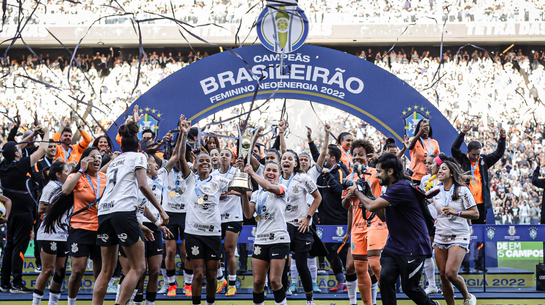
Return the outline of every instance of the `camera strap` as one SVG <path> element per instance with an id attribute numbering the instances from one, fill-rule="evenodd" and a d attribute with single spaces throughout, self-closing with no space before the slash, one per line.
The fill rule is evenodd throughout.
<path id="1" fill-rule="evenodd" d="M 366 214 L 367 210 L 364 205 L 360 202 L 360 207 L 362 211 L 362 217 L 367 223 L 367 227 L 370 227 L 371 225 L 371 221 L 376 215 L 376 213 L 372 212 L 370 216 L 367 219 Z M 364 183 L 367 183 L 367 181 L 365 178 L 365 176 L 361 177 L 360 177 L 359 173 L 357 176 L 358 178 L 358 182 L 361 181 Z M 352 173 L 351 176 L 352 179 L 354 179 L 354 173 Z M 368 194 L 363 194 L 366 195 Z"/>

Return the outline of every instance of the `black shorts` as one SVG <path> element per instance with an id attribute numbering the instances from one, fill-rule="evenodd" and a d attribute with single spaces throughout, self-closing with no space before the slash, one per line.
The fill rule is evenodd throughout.
<path id="1" fill-rule="evenodd" d="M 225 232 L 229 231 L 235 233 L 235 234 L 239 234 L 241 232 L 242 228 L 242 223 L 241 221 L 239 222 L 229 222 L 223 223 L 221 224 L 222 228 L 221 227 L 222 235 L 222 241 L 225 236 Z"/>
<path id="2" fill-rule="evenodd" d="M 184 231 L 185 229 L 185 225 L 186 213 L 180 213 L 166 212 L 169 217 L 169 222 L 167 226 L 166 227 L 172 232 L 173 236 L 173 237 L 168 238 L 166 237 L 163 239 L 168 240 L 179 240 L 177 239 L 183 240 L 185 239 L 185 235 Z"/>
<path id="3" fill-rule="evenodd" d="M 195 259 L 216 260 L 220 260 L 222 240 L 220 236 L 201 236 L 189 234 L 186 234 L 185 245 L 186 253 L 186 257 L 190 260 Z"/>
<path id="4" fill-rule="evenodd" d="M 70 228 L 67 242 L 69 247 L 71 257 L 89 257 L 93 260 L 101 260 L 101 251 L 100 246 L 96 245 L 97 236 L 97 232 L 81 229 L 76 229 Z"/>
<path id="5" fill-rule="evenodd" d="M 297 253 L 304 252 L 309 252 L 311 249 L 314 242 L 314 237 L 310 230 L 304 233 L 299 232 L 298 227 L 296 227 L 292 224 L 288 223 L 287 225 L 287 229 L 290 236 L 290 250 Z"/>
<path id="6" fill-rule="evenodd" d="M 254 249 L 253 253 L 252 258 L 266 261 L 270 261 L 272 259 L 286 259 L 289 257 L 290 247 L 290 243 L 276 243 L 278 244 L 258 245 L 254 245 Z"/>
<path id="7" fill-rule="evenodd" d="M 152 223 L 144 222 L 143 224 L 151 230 L 153 231 L 154 239 L 156 240 L 152 241 L 144 241 L 145 243 L 145 252 L 146 258 L 152 257 L 156 255 L 162 255 L 163 253 L 163 245 L 162 234 L 161 232 L 156 225 Z"/>
<path id="8" fill-rule="evenodd" d="M 136 216 L 136 212 L 133 211 L 129 212 L 116 212 L 109 214 L 98 216 L 99 222 L 99 227 L 97 234 L 96 244 L 100 246 L 111 246 L 115 245 L 128 246 L 132 245 L 141 240 L 144 241 L 144 238 Z"/>
<path id="9" fill-rule="evenodd" d="M 58 257 L 67 257 L 70 252 L 69 247 L 67 242 L 59 241 L 55 241 L 39 240 L 38 243 L 41 250 L 42 251 L 46 253 L 51 255 L 55 255 Z"/>

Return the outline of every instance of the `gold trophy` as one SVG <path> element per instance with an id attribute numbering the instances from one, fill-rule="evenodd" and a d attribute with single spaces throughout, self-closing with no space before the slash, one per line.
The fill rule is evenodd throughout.
<path id="1" fill-rule="evenodd" d="M 250 130 L 246 129 L 242 135 L 240 129 L 237 124 L 237 126 L 239 137 L 238 157 L 239 156 L 247 160 L 246 164 L 250 164 L 252 144 L 253 144 L 258 134 L 257 130 L 252 138 Z M 248 174 L 241 171 L 235 176 L 233 178 L 229 185 L 228 189 L 229 191 L 234 190 L 241 192 L 244 191 L 251 191 L 253 190 L 251 185 L 250 178 Z"/>

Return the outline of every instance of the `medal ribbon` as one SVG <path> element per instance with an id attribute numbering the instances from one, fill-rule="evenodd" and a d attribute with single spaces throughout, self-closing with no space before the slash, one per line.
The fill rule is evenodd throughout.
<path id="1" fill-rule="evenodd" d="M 288 183 L 286 187 L 286 189 L 288 189 L 294 176 L 294 173 L 292 173 L 289 179 Z M 281 176 L 280 176 L 280 181 L 281 185 L 283 181 L 283 177 Z"/>
<path id="2" fill-rule="evenodd" d="M 44 157 L 44 160 L 50 168 L 51 165 L 51 162 L 49 161 L 47 157 Z"/>
<path id="3" fill-rule="evenodd" d="M 262 189 L 261 189 L 257 197 L 258 205 L 257 216 L 261 216 L 262 210 L 263 207 L 266 202 L 268 196 L 267 192 L 264 197 L 265 198 L 261 198 L 261 196 L 264 190 Z"/>
<path id="4" fill-rule="evenodd" d="M 60 187 L 62 187 L 62 183 L 60 181 L 54 180 L 55 183 Z"/>
<path id="5" fill-rule="evenodd" d="M 424 147 L 428 152 L 428 154 L 430 157 L 433 153 L 433 146 L 432 146 L 430 138 L 428 136 L 428 146 L 425 144 L 424 139 L 420 138 L 420 140 L 421 140 Z"/>
<path id="6" fill-rule="evenodd" d="M 451 200 L 454 189 L 455 188 L 453 184 L 447 194 L 444 188 L 445 187 L 441 188 L 442 194 L 444 200 L 443 207 L 448 207 Z"/>
<path id="7" fill-rule="evenodd" d="M 95 202 L 97 202 L 99 200 L 100 196 L 100 190 L 101 186 L 100 181 L 100 175 L 101 174 L 97 173 L 97 188 L 96 190 L 91 180 L 90 176 L 86 173 L 86 177 L 93 190 L 95 193 L 95 198 L 96 196 Z"/>
<path id="8" fill-rule="evenodd" d="M 65 163 L 68 164 L 68 159 L 70 158 L 72 150 L 72 146 L 71 148 L 70 146 L 67 152 L 65 148 L 64 148 L 62 144 L 60 145 L 63 151 L 64 151 Z"/>
<path id="9" fill-rule="evenodd" d="M 199 187 L 203 184 L 210 181 L 212 177 L 211 176 L 204 180 L 199 180 L 201 179 L 197 176 L 195 179 L 195 191 L 197 195 L 198 198 L 201 198 L 200 191 L 199 192 Z"/>

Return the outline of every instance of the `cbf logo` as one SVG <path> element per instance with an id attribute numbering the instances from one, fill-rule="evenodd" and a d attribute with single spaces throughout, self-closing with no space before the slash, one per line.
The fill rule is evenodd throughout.
<path id="1" fill-rule="evenodd" d="M 323 229 L 320 227 L 319 226 L 316 230 L 317 235 L 321 240 L 323 237 Z"/>
<path id="2" fill-rule="evenodd" d="M 406 133 L 409 137 L 414 137 L 416 127 L 419 121 L 423 119 L 430 119 L 430 113 L 427 109 L 422 106 L 415 105 L 409 107 L 402 112 L 401 118 L 404 120 Z"/>
<path id="3" fill-rule="evenodd" d="M 138 137 L 141 141 L 142 137 L 142 132 L 145 130 L 151 130 L 155 133 L 157 133 L 159 122 L 162 115 L 156 110 L 154 109 L 150 109 L 149 107 L 143 108 L 145 109 L 140 108 L 139 112 L 144 115 L 143 116 L 138 123 L 138 125 L 140 130 L 138 134 Z"/>
<path id="4" fill-rule="evenodd" d="M 495 228 L 493 227 L 488 227 L 486 230 L 486 235 L 491 241 L 495 236 Z"/>
<path id="5" fill-rule="evenodd" d="M 536 227 L 530 227 L 529 230 L 529 235 L 531 239 L 535 240 L 537 238 L 538 234 L 538 228 Z"/>
<path id="6" fill-rule="evenodd" d="M 289 53 L 295 51 L 303 45 L 308 35 L 309 27 L 307 18 L 302 9 L 297 6 L 297 0 L 281 0 L 279 1 L 267 1 L 267 7 L 260 15 L 257 24 L 257 30 L 259 38 L 264 47 L 273 52 L 280 53 Z"/>
<path id="7" fill-rule="evenodd" d="M 514 236 L 516 234 L 516 230 L 515 226 L 509 226 L 509 227 L 508 231 L 509 235 Z"/>
<path id="8" fill-rule="evenodd" d="M 336 232 L 337 236 L 340 237 L 344 236 L 344 231 L 343 227 L 337 227 Z"/>

